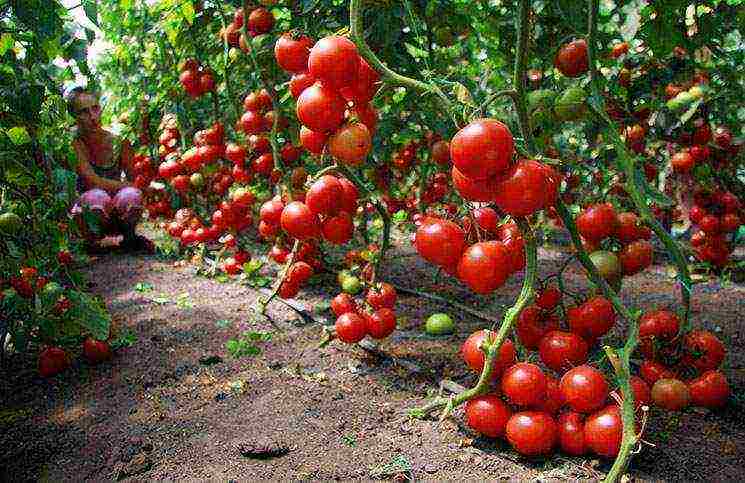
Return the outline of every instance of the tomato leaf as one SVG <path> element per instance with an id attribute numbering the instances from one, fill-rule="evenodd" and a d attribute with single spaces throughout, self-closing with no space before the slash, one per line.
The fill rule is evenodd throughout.
<path id="1" fill-rule="evenodd" d="M 656 204 L 663 207 L 672 207 L 675 203 L 671 199 L 651 185 L 650 185 L 641 169 L 635 168 L 635 175 L 637 186 L 641 186 L 644 190 L 645 194 Z"/>

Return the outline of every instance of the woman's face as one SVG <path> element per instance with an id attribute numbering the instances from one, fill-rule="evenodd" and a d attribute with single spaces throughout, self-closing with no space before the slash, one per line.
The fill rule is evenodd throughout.
<path id="1" fill-rule="evenodd" d="M 100 127 L 101 113 L 101 107 L 97 98 L 97 97 L 89 93 L 80 93 L 75 100 L 75 107 L 76 117 L 78 124 L 81 128 L 89 130 L 95 128 Z"/>

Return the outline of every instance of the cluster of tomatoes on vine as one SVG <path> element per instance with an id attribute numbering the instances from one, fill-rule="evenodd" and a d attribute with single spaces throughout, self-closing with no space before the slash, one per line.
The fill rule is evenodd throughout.
<path id="1" fill-rule="evenodd" d="M 247 40 L 242 32 L 245 21 L 249 35 L 253 37 L 270 32 L 274 26 L 275 22 L 275 18 L 271 11 L 263 7 L 257 7 L 250 12 L 246 23 L 245 15 L 243 8 L 239 8 L 234 12 L 233 21 L 218 31 L 218 36 L 225 41 L 232 47 L 239 47 L 246 52 L 248 48 Z"/>
<path id="2" fill-rule="evenodd" d="M 183 65 L 179 76 L 179 80 L 185 92 L 192 98 L 197 98 L 207 93 L 215 91 L 215 81 L 213 72 L 208 68 L 201 66 L 199 62 L 195 59 L 188 59 Z"/>

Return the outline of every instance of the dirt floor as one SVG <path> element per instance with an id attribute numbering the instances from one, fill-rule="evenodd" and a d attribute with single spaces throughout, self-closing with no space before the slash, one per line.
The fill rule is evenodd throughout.
<path id="1" fill-rule="evenodd" d="M 425 402 L 445 378 L 467 386 L 476 382 L 456 354 L 463 340 L 485 322 L 417 297 L 400 296 L 397 311 L 401 318 L 397 332 L 379 347 L 392 357 L 381 357 L 335 342 L 322 349 L 316 348 L 323 328 L 317 323 L 308 323 L 282 303 L 273 303 L 268 310 L 279 331 L 266 320 L 255 320 L 249 310 L 259 294 L 252 288 L 196 276 L 192 267 L 179 267 L 149 256 L 100 256 L 88 270 L 88 277 L 113 314 L 118 334 L 133 333 L 133 345 L 118 350 L 113 362 L 93 367 L 77 359 L 72 369 L 51 381 L 38 378 L 32 357 L 11 357 L 0 384 L 0 477 L 4 481 L 78 481 L 188 479 L 196 480 L 317 479 L 496 479 L 602 478 L 608 462 L 557 455 L 547 459 L 528 460 L 511 451 L 505 443 L 477 437 L 462 424 L 462 408 L 441 425 L 435 420 L 409 420 L 407 410 Z M 695 285 L 693 311 L 696 323 L 718 333 L 729 349 L 725 367 L 735 395 L 723 411 L 690 410 L 677 414 L 652 412 L 645 439 L 655 446 L 645 446 L 630 468 L 631 476 L 640 479 L 735 481 L 745 480 L 745 323 L 745 286 L 708 281 Z M 402 286 L 434 292 L 498 317 L 518 292 L 522 277 L 517 276 L 488 300 L 470 294 L 454 283 L 433 285 L 434 270 L 412 254 L 410 248 L 398 248 L 386 278 Z M 626 281 L 623 292 L 626 302 L 645 307 L 673 306 L 676 289 L 666 266 L 657 266 Z M 271 340 L 255 342 L 262 354 L 235 359 L 229 355 L 224 344 L 247 330 L 271 332 Z M 423 320 L 434 311 L 449 311 L 459 322 L 456 335 L 440 338 L 423 335 Z M 330 298 L 328 280 L 304 291 L 298 300 L 311 310 Z M 555 271 L 564 255 L 560 251 L 540 252 L 541 275 Z M 580 288 L 584 279 L 576 269 L 568 270 L 569 287 Z"/>

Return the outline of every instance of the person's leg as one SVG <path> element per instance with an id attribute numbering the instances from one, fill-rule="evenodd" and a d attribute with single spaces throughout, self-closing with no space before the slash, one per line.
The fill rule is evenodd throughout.
<path id="1" fill-rule="evenodd" d="M 100 190 L 89 190 L 82 194 L 70 211 L 70 216 L 78 226 L 81 234 L 89 249 L 95 250 L 99 241 L 106 236 L 110 229 L 111 219 L 111 200 L 105 193 Z"/>
<path id="2" fill-rule="evenodd" d="M 136 233 L 136 227 L 144 211 L 141 191 L 135 188 L 128 187 L 119 191 L 114 198 L 114 218 L 120 234 L 123 236 L 122 247 L 129 250 L 143 251 L 153 252 L 153 244 L 146 238 Z"/>

